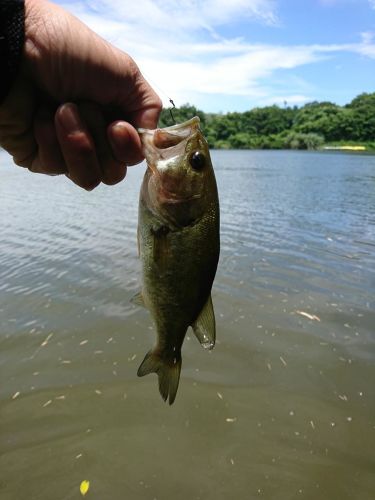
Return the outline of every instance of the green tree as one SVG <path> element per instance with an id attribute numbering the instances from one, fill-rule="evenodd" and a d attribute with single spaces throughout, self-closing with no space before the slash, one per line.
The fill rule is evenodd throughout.
<path id="1" fill-rule="evenodd" d="M 373 141 L 375 138 L 375 93 L 362 93 L 351 101 L 351 103 L 346 106 L 346 109 L 353 113 L 353 123 L 352 140 Z"/>
<path id="2" fill-rule="evenodd" d="M 259 107 L 240 113 L 236 112 L 223 114 L 211 113 L 207 114 L 190 104 L 186 104 L 172 111 L 175 122 L 180 123 L 189 119 L 196 115 L 200 117 L 202 129 L 211 148 L 278 148 L 313 149 L 321 147 L 324 142 L 351 141 L 366 143 L 368 147 L 374 147 L 375 141 L 375 93 L 364 93 L 354 98 L 351 103 L 345 106 L 339 106 L 330 102 L 311 102 L 300 108 L 272 106 Z M 169 108 L 162 111 L 159 123 L 160 128 L 174 124 Z"/>

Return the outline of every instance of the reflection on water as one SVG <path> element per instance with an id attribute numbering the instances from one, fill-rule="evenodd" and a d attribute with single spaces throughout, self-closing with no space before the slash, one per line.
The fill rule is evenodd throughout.
<path id="1" fill-rule="evenodd" d="M 228 499 L 373 499 L 375 488 L 375 387 L 375 156 L 341 154 L 213 151 L 222 207 L 222 253 L 213 295 L 218 325 L 218 343 L 212 354 L 204 351 L 192 335 L 187 337 L 183 350 L 183 365 L 179 393 L 173 408 L 161 402 L 154 376 L 137 379 L 136 370 L 154 337 L 150 315 L 128 302 L 138 289 L 139 267 L 136 246 L 137 199 L 143 168 L 130 169 L 127 181 L 116 187 L 101 187 L 90 194 L 80 190 L 64 179 L 36 176 L 11 166 L 7 155 L 0 154 L 0 500 L 79 499 L 79 482 L 89 479 L 91 499 Z"/>

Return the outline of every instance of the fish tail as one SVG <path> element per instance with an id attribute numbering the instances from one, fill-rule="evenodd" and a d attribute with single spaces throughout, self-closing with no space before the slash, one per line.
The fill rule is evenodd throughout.
<path id="1" fill-rule="evenodd" d="M 137 375 L 140 377 L 144 376 L 150 373 L 157 373 L 158 377 L 160 393 L 165 402 L 169 397 L 169 405 L 173 404 L 176 396 L 179 383 L 181 367 L 181 353 L 179 352 L 174 353 L 172 357 L 167 357 L 161 353 L 160 353 L 155 350 L 150 350 L 146 355 L 138 370 Z"/>

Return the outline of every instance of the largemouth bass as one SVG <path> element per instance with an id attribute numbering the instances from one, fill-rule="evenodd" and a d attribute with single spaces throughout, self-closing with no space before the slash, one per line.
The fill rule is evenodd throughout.
<path id="1" fill-rule="evenodd" d="M 154 372 L 158 374 L 159 390 L 162 398 L 172 404 L 175 399 L 179 382 L 181 366 L 181 349 L 188 327 L 192 326 L 194 332 L 203 347 L 211 349 L 215 346 L 215 320 L 211 297 L 211 290 L 217 267 L 219 255 L 219 206 L 216 182 L 207 143 L 200 130 L 198 116 L 189 121 L 166 128 L 153 130 L 139 129 L 147 168 L 141 188 L 139 206 L 138 241 L 139 254 L 142 262 L 142 291 L 133 299 L 136 303 L 143 305 L 151 312 L 157 331 L 157 341 L 155 347 L 147 353 L 138 370 L 138 377 Z"/>

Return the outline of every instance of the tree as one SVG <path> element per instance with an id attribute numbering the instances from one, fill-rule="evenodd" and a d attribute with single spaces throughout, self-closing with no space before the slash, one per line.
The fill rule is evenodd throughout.
<path id="1" fill-rule="evenodd" d="M 189 119 L 196 115 L 200 117 L 202 130 L 205 135 L 210 147 L 223 148 L 292 148 L 315 149 L 321 146 L 324 141 L 355 141 L 366 142 L 369 147 L 375 143 L 375 93 L 363 93 L 358 96 L 349 104 L 345 106 L 339 106 L 331 102 L 311 102 L 300 108 L 294 107 L 280 107 L 275 105 L 255 108 L 242 113 L 236 112 L 224 114 L 207 114 L 190 104 L 186 104 L 172 111 L 175 122 L 180 123 Z M 159 123 L 159 127 L 174 125 L 169 109 L 163 109 Z"/>
<path id="2" fill-rule="evenodd" d="M 375 93 L 362 93 L 351 101 L 346 107 L 349 112 L 352 112 L 353 118 L 353 134 L 352 138 L 356 140 L 373 141 L 375 137 Z"/>

